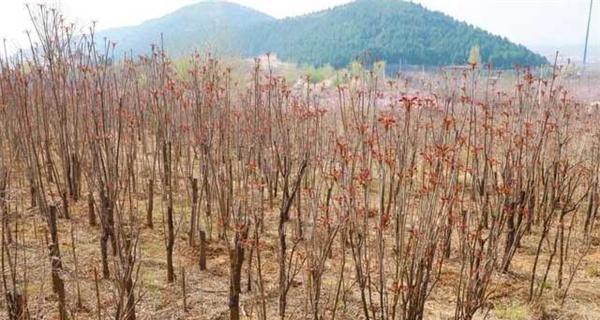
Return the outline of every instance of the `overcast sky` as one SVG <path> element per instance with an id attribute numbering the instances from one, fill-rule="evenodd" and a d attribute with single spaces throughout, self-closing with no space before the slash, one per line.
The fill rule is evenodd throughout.
<path id="1" fill-rule="evenodd" d="M 413 0 L 430 8 L 444 12 L 460 20 L 465 21 L 494 33 L 505 36 L 513 41 L 534 47 L 549 46 L 580 45 L 584 39 L 589 0 Z M 38 0 L 0 0 L 0 38 L 7 38 L 9 48 L 25 44 L 24 30 L 31 28 L 24 4 L 45 2 L 60 7 L 68 19 L 80 26 L 84 26 L 97 20 L 99 29 L 136 24 L 148 19 L 158 17 L 175 10 L 182 6 L 197 2 L 197 0 Z M 279 18 L 307 13 L 349 2 L 348 0 L 231 0 Z M 595 0 L 592 22 L 591 41 L 593 45 L 600 45 L 600 0 Z"/>

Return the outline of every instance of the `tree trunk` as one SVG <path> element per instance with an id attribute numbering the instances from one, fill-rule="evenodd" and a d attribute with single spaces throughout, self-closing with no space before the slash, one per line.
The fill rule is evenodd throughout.
<path id="1" fill-rule="evenodd" d="M 167 248 L 167 279 L 169 283 L 172 283 L 175 279 L 173 263 L 173 253 L 175 236 L 174 235 L 173 209 L 172 207 L 169 207 L 167 211 L 167 230 L 168 234 L 167 243 L 166 250 Z"/>
<path id="2" fill-rule="evenodd" d="M 135 254 L 132 250 L 131 240 L 127 239 L 125 242 L 126 256 L 126 269 L 124 285 L 126 296 L 126 301 L 125 320 L 136 320 L 136 314 L 134 288 L 133 276 L 135 259 L 134 254 Z"/>
<path id="3" fill-rule="evenodd" d="M 94 199 L 92 193 L 89 193 L 88 196 L 88 216 L 89 224 L 91 227 L 95 227 L 97 224 L 95 210 L 94 203 Z"/>
<path id="4" fill-rule="evenodd" d="M 245 228 L 241 231 L 236 233 L 233 249 L 229 249 L 230 263 L 230 276 L 229 299 L 230 320 L 239 320 L 239 316 L 240 312 L 239 308 L 239 304 L 241 289 L 241 272 L 244 259 L 244 249 L 243 244 L 247 236 L 247 228 Z"/>
<path id="5" fill-rule="evenodd" d="M 206 270 L 206 235 L 204 231 L 200 231 L 199 234 L 199 262 L 199 266 L 201 271 Z"/>
<path id="6" fill-rule="evenodd" d="M 154 180 L 150 178 L 148 185 L 148 201 L 146 219 L 146 224 L 151 230 L 153 227 L 153 206 L 154 186 Z"/>
<path id="7" fill-rule="evenodd" d="M 191 216 L 189 236 L 189 245 L 192 247 L 196 246 L 195 245 L 195 238 L 197 219 L 197 213 L 198 191 L 198 181 L 196 178 L 192 178 L 194 179 L 191 179 L 192 187 L 192 205 Z"/>
<path id="8" fill-rule="evenodd" d="M 59 319 L 63 320 L 67 319 L 66 302 L 64 283 L 60 275 L 62 271 L 62 264 L 60 254 L 57 228 L 56 207 L 50 205 L 48 215 L 48 224 L 52 242 L 49 245 L 52 273 L 51 271 L 53 290 L 58 297 L 59 305 Z"/>
<path id="9" fill-rule="evenodd" d="M 68 196 L 66 191 L 63 191 L 62 196 L 62 205 L 63 205 L 62 209 L 62 214 L 63 218 L 68 219 L 69 221 L 70 217 L 69 210 L 69 205 Z"/>

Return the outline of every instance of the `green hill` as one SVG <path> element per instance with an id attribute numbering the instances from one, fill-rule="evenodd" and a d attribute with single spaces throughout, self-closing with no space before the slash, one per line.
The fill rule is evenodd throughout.
<path id="1" fill-rule="evenodd" d="M 496 67 L 506 68 L 515 65 L 539 65 L 547 63 L 546 59 L 523 46 L 515 44 L 506 39 L 465 23 L 456 20 L 442 13 L 429 10 L 420 5 L 400 0 L 358 0 L 348 4 L 312 14 L 278 20 L 262 13 L 236 4 L 218 1 L 201 2 L 181 9 L 164 17 L 146 22 L 138 26 L 110 30 L 102 34 L 117 41 L 122 50 L 138 53 L 147 52 L 150 43 L 158 43 L 161 31 L 164 33 L 165 47 L 170 53 L 176 55 L 186 53 L 195 48 L 208 47 L 212 49 L 245 56 L 254 56 L 269 52 L 276 53 L 280 59 L 293 62 L 320 65 L 328 64 L 338 67 L 345 66 L 353 60 L 373 61 L 384 60 L 391 64 L 436 66 L 467 63 L 470 49 L 476 45 L 480 47 L 481 62 L 491 63 Z"/>
<path id="2" fill-rule="evenodd" d="M 162 33 L 164 47 L 171 54 L 178 56 L 187 54 L 197 48 L 207 48 L 221 52 L 237 54 L 239 50 L 237 43 L 238 39 L 244 28 L 275 20 L 274 18 L 252 9 L 225 1 L 205 1 L 184 7 L 162 17 L 144 22 L 140 25 L 111 29 L 99 32 L 99 37 L 105 37 L 117 43 L 117 53 L 130 52 L 137 54 L 149 53 L 152 44 L 160 44 Z"/>

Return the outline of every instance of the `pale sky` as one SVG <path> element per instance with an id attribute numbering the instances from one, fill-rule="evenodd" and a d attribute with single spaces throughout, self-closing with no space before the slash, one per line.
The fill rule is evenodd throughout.
<path id="1" fill-rule="evenodd" d="M 422 4 L 431 9 L 435 9 L 499 35 L 505 36 L 513 41 L 533 47 L 547 46 L 580 45 L 584 39 L 589 0 L 412 0 Z M 92 21 L 98 21 L 98 29 L 138 24 L 145 20 L 162 16 L 183 6 L 197 2 L 197 0 L 14 0 L 0 0 L 0 39 L 7 39 L 9 48 L 26 45 L 24 31 L 31 28 L 25 7 L 26 3 L 47 3 L 60 7 L 67 19 L 74 22 L 79 26 L 86 26 Z M 280 18 L 308 13 L 348 2 L 350 0 L 230 0 Z M 594 0 L 591 36 L 591 45 L 600 46 L 600 0 Z"/>

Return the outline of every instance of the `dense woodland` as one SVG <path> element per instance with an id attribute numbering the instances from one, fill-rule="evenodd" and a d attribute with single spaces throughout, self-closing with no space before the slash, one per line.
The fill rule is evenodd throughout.
<path id="1" fill-rule="evenodd" d="M 466 64 L 471 47 L 480 46 L 482 63 L 489 63 L 498 68 L 511 68 L 516 65 L 527 66 L 537 66 L 547 63 L 546 59 L 522 46 L 514 44 L 508 40 L 454 19 L 441 13 L 428 10 L 420 5 L 405 1 L 393 0 L 361 0 L 325 11 L 300 17 L 267 22 L 246 30 L 241 40 L 247 40 L 248 53 L 255 54 L 266 52 L 274 52 L 284 60 L 317 65 L 330 64 L 336 68 L 344 67 L 354 60 L 370 63 L 381 60 L 385 61 L 389 64 L 437 66 L 455 64 Z"/>
<path id="2" fill-rule="evenodd" d="M 235 4 L 217 1 L 201 2 L 181 9 L 171 14 L 158 19 L 149 21 L 139 26 L 111 30 L 99 34 L 119 43 L 117 49 L 129 54 L 131 48 L 136 53 L 150 52 L 150 43 L 160 44 L 163 32 L 164 48 L 173 53 L 179 54 L 190 53 L 196 48 L 209 48 L 226 54 L 250 57 L 272 52 L 285 61 L 321 66 L 328 64 L 338 68 L 345 67 L 355 60 L 368 64 L 382 60 L 392 65 L 442 66 L 452 64 L 466 64 L 471 47 L 480 46 L 482 63 L 490 63 L 497 68 L 511 68 L 516 65 L 537 67 L 548 62 L 545 58 L 532 52 L 526 48 L 440 13 L 428 10 L 420 5 L 400 0 L 359 0 L 346 5 L 303 16 L 278 20 L 256 11 Z"/>
<path id="3" fill-rule="evenodd" d="M 309 83 L 295 89 L 259 59 L 244 82 L 232 81 L 235 71 L 209 54 L 192 54 L 185 74 L 179 73 L 166 53 L 156 48 L 151 55 L 109 64 L 114 47 L 90 34 L 74 45 L 72 30 L 56 10 L 31 7 L 35 33 L 40 42 L 29 53 L 0 59 L 0 164 L 1 312 L 4 319 L 299 319 L 477 319 L 489 315 L 502 319 L 503 306 L 526 306 L 536 318 L 561 319 L 583 306 L 576 318 L 591 314 L 598 288 L 598 214 L 600 190 L 600 111 L 583 107 L 564 89 L 560 65 L 540 78 L 528 70 L 516 70 L 509 86 L 501 86 L 502 74 L 476 64 L 439 75 L 416 94 L 408 78 L 386 78 L 365 68 L 345 82 L 329 89 Z"/>

